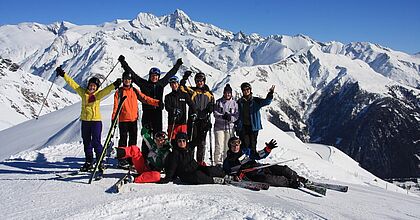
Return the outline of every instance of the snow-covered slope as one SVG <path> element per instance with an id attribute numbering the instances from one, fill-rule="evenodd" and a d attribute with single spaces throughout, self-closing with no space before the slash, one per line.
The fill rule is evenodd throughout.
<path id="1" fill-rule="evenodd" d="M 56 178 L 55 174 L 79 168 L 83 161 L 83 147 L 80 141 L 80 125 L 77 120 L 80 102 L 76 104 L 0 132 L 0 139 L 10 144 L 0 146 L 0 158 L 9 158 L 0 164 L 0 194 L 2 211 L 0 215 L 1 219 L 86 219 L 99 218 L 112 219 L 143 218 L 164 219 L 170 218 L 183 219 L 284 219 L 345 219 L 349 218 L 362 219 L 377 219 L 392 218 L 415 219 L 420 217 L 420 213 L 416 207 L 420 202 L 420 198 L 394 185 L 385 182 L 359 167 L 357 163 L 337 149 L 330 146 L 305 144 L 298 139 L 280 130 L 263 118 L 264 131 L 260 132 L 258 146 L 262 147 L 265 141 L 275 138 L 280 144 L 264 162 L 270 162 L 286 160 L 298 157 L 296 161 L 286 163 L 300 174 L 314 180 L 339 183 L 349 185 L 349 191 L 345 193 L 329 191 L 326 197 L 318 198 L 295 189 L 271 187 L 268 191 L 255 192 L 230 186 L 216 185 L 202 185 L 198 186 L 170 184 L 165 185 L 153 184 L 127 184 L 120 194 L 113 194 L 109 187 L 126 171 L 107 168 L 104 180 L 87 185 L 88 176 L 78 176 L 64 180 Z M 100 107 L 104 117 L 109 117 L 112 110 L 112 98 L 107 98 Z M 104 120 L 103 139 L 109 126 L 109 120 Z M 18 131 L 29 135 L 17 137 Z"/>
<path id="2" fill-rule="evenodd" d="M 9 60 L 3 59 L 0 56 L 0 79 L 1 83 L 0 88 L 0 111 L 1 115 L 0 122 L 0 130 L 13 126 L 29 119 L 34 118 L 38 115 L 43 101 L 52 83 L 42 78 L 25 72 L 19 69 L 17 64 Z M 78 100 L 77 96 L 64 89 L 53 86 L 42 110 L 41 115 L 48 113 L 72 104 Z"/>

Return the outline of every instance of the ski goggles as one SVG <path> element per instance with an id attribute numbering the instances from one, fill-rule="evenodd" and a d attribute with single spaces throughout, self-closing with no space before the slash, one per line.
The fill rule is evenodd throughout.
<path id="1" fill-rule="evenodd" d="M 238 138 L 237 140 L 234 140 L 229 143 L 231 147 L 234 146 L 238 146 L 242 143 L 241 142 Z"/>
<path id="2" fill-rule="evenodd" d="M 154 136 L 155 139 L 158 140 L 163 140 L 167 139 L 167 136 L 165 132 L 157 132 Z"/>
<path id="3" fill-rule="evenodd" d="M 154 67 L 150 69 L 149 74 L 155 74 L 160 75 L 161 73 L 160 69 L 159 69 L 155 67 Z"/>
<path id="4" fill-rule="evenodd" d="M 174 76 L 175 77 L 172 77 L 169 79 L 169 83 L 179 83 L 179 81 L 178 77 Z"/>

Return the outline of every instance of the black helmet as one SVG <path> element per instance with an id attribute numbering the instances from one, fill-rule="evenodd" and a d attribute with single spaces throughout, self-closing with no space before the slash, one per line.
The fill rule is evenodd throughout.
<path id="1" fill-rule="evenodd" d="M 251 85 L 247 82 L 245 82 L 241 84 L 241 90 L 243 90 L 247 88 L 252 89 Z"/>
<path id="2" fill-rule="evenodd" d="M 89 79 L 88 82 L 88 86 L 92 83 L 96 84 L 96 85 L 98 89 L 100 85 L 100 81 L 97 77 L 93 77 Z"/>
<path id="3" fill-rule="evenodd" d="M 200 72 L 196 74 L 194 78 L 195 81 L 205 81 L 206 79 L 205 74 L 201 72 Z"/>
<path id="4" fill-rule="evenodd" d="M 125 79 L 132 79 L 132 74 L 129 72 L 125 71 L 126 72 L 123 72 L 122 77 L 123 81 Z"/>
<path id="5" fill-rule="evenodd" d="M 232 137 L 228 140 L 228 144 L 230 148 L 234 143 L 236 143 L 234 144 L 239 143 L 240 146 L 241 142 L 241 139 L 240 141 L 239 137 L 234 136 Z"/>
<path id="6" fill-rule="evenodd" d="M 154 74 L 161 75 L 162 74 L 159 68 L 153 67 L 149 70 L 149 75 Z"/>
<path id="7" fill-rule="evenodd" d="M 187 140 L 188 139 L 188 135 L 187 134 L 183 132 L 180 132 L 176 134 L 176 138 L 177 142 L 179 139 L 183 139 Z"/>

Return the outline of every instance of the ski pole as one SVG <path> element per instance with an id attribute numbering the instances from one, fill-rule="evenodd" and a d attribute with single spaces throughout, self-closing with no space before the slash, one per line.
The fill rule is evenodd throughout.
<path id="1" fill-rule="evenodd" d="M 98 89 L 100 88 L 100 87 L 106 80 L 115 68 L 119 62 L 118 60 L 117 62 L 113 67 L 106 77 L 104 79 L 100 85 L 99 84 Z"/>
<path id="2" fill-rule="evenodd" d="M 43 107 L 50 92 L 54 83 L 57 78 L 57 76 L 55 77 L 54 78 L 48 91 L 42 103 L 42 105 L 38 114 L 36 117 L 36 121 L 39 117 Z"/>
<path id="3" fill-rule="evenodd" d="M 212 142 L 212 128 L 210 125 L 209 133 L 209 137 L 210 141 L 209 139 L 210 145 L 210 161 L 212 167 L 213 165 L 213 157 Z M 207 123 L 211 123 L 210 120 L 210 114 L 209 116 L 209 122 Z"/>
<path id="4" fill-rule="evenodd" d="M 169 135 L 170 140 L 172 140 L 172 136 L 174 132 L 175 124 L 177 117 L 175 114 L 174 119 L 171 130 L 170 137 Z"/>
<path id="5" fill-rule="evenodd" d="M 191 132 L 189 142 L 192 142 L 193 137 L 194 133 L 194 127 L 195 121 L 192 121 L 191 124 Z"/>

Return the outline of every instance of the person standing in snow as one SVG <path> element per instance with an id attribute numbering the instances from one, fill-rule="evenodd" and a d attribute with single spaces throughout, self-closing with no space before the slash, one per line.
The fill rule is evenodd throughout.
<path id="1" fill-rule="evenodd" d="M 122 76 L 123 82 L 123 86 L 116 91 L 114 95 L 114 104 L 112 116 L 112 122 L 116 116 L 118 105 L 120 98 L 125 96 L 127 97 L 123 104 L 120 114 L 118 117 L 119 124 L 118 124 L 120 136 L 118 143 L 118 147 L 123 147 L 128 146 L 137 145 L 137 122 L 139 114 L 138 105 L 138 100 L 142 102 L 142 103 L 146 103 L 152 106 L 158 107 L 164 104 L 160 101 L 149 97 L 144 94 L 137 89 L 132 86 L 132 82 L 131 73 L 127 72 L 123 72 Z M 119 160 L 119 166 L 126 169 L 129 164 L 127 160 Z M 128 139 L 128 145 L 126 144 Z"/>
<path id="2" fill-rule="evenodd" d="M 196 85 L 195 87 L 191 87 L 185 86 L 187 80 L 192 72 L 190 71 L 186 71 L 180 84 L 181 84 L 182 88 L 186 90 L 194 104 L 195 109 L 197 112 L 197 118 L 194 122 L 190 120 L 189 127 L 189 134 L 192 135 L 191 148 L 194 149 L 197 147 L 197 151 L 196 156 L 198 163 L 205 165 L 204 159 L 206 146 L 206 140 L 207 132 L 211 130 L 212 125 L 211 123 L 210 116 L 213 111 L 215 102 L 213 94 L 205 83 L 206 79 L 205 74 L 201 72 L 197 73 L 194 78 Z M 191 108 L 188 115 L 192 115 Z"/>
<path id="3" fill-rule="evenodd" d="M 150 131 L 146 128 L 143 127 L 141 131 L 142 136 L 146 144 L 149 149 L 147 155 L 143 154 L 137 146 L 133 145 L 126 147 L 122 147 L 114 148 L 111 154 L 111 157 L 115 157 L 121 159 L 128 159 L 130 158 L 133 163 L 134 167 L 139 175 L 136 177 L 129 177 L 130 181 L 128 182 L 141 183 L 152 183 L 160 181 L 160 172 L 163 170 L 166 158 L 170 152 L 171 146 L 168 140 L 165 132 L 155 132 L 153 140 Z"/>
<path id="4" fill-rule="evenodd" d="M 241 88 L 243 96 L 238 100 L 238 109 L 239 117 L 236 123 L 237 127 L 236 128 L 238 134 L 245 147 L 250 148 L 254 152 L 256 152 L 257 137 L 259 132 L 262 128 L 260 110 L 263 107 L 270 104 L 272 100 L 275 87 L 274 85 L 270 88 L 268 93 L 265 99 L 257 97 L 253 97 L 251 90 L 251 85 L 247 82 L 241 83 Z"/>
<path id="5" fill-rule="evenodd" d="M 249 168 L 264 165 L 257 162 L 256 161 L 267 157 L 273 149 L 277 147 L 277 142 L 273 139 L 267 143 L 265 148 L 257 152 L 255 152 L 248 148 L 242 148 L 240 139 L 234 136 L 229 139 L 229 148 L 226 159 L 224 160 L 223 167 L 224 170 L 228 175 L 234 173 L 241 179 L 267 183 L 272 186 L 298 188 L 303 183 L 307 181 L 306 179 L 300 176 L 294 171 L 287 166 L 275 165 L 244 173 L 244 176 L 241 176 L 241 170 Z"/>
<path id="6" fill-rule="evenodd" d="M 174 180 L 178 176 L 183 183 L 192 184 L 206 184 L 223 183 L 223 178 L 225 175 L 222 168 L 215 166 L 203 166 L 198 163 L 194 159 L 193 154 L 189 152 L 191 149 L 187 145 L 188 134 L 181 132 L 176 135 L 177 146 L 173 148 L 173 150 L 168 156 L 165 168 L 166 176 L 159 182 L 164 184 Z"/>
<path id="7" fill-rule="evenodd" d="M 176 146 L 175 138 L 177 133 L 182 132 L 187 133 L 187 104 L 192 114 L 190 116 L 191 120 L 195 120 L 196 116 L 194 106 L 188 94 L 184 91 L 180 89 L 179 80 L 177 76 L 174 76 L 169 79 L 171 89 L 172 87 L 172 92 L 165 96 L 165 108 L 168 113 L 168 130 L 169 138 L 172 142 L 172 146 Z"/>
<path id="8" fill-rule="evenodd" d="M 100 103 L 101 99 L 103 98 L 119 87 L 121 83 L 121 79 L 119 78 L 113 83 L 103 89 L 98 91 L 100 84 L 99 78 L 93 77 L 88 80 L 88 88 L 82 88 L 60 67 L 56 68 L 57 77 L 62 76 L 72 89 L 76 91 L 78 95 L 82 98 L 81 107 L 81 114 L 80 118 L 82 122 L 81 126 L 81 130 L 85 155 L 85 163 L 80 169 L 80 171 L 88 171 L 93 169 L 93 148 L 97 159 L 100 157 L 103 150 L 103 147 L 101 143 L 102 121 L 101 122 Z M 103 171 L 103 166 L 99 166 L 99 172 Z M 102 161 L 95 161 L 98 163 Z"/>
<path id="9" fill-rule="evenodd" d="M 169 79 L 176 74 L 178 70 L 183 63 L 181 57 L 177 60 L 174 66 L 170 71 L 166 73 L 164 77 L 160 79 L 160 75 L 163 73 L 158 68 L 154 67 L 149 70 L 149 76 L 148 81 L 138 76 L 131 68 L 125 60 L 125 56 L 120 55 L 118 59 L 124 71 L 132 74 L 132 80 L 140 89 L 145 95 L 163 102 L 163 97 L 164 87 L 169 83 Z M 141 121 L 143 127 L 150 127 L 152 132 L 162 131 L 162 112 L 163 108 L 149 105 L 150 104 L 143 103 L 142 105 L 143 113 Z M 148 149 L 144 142 L 142 144 L 142 150 L 144 154 Z"/>
<path id="10" fill-rule="evenodd" d="M 215 120 L 214 126 L 215 142 L 214 159 L 216 165 L 222 165 L 224 159 L 228 148 L 228 141 L 231 136 L 233 136 L 234 123 L 238 118 L 238 106 L 236 101 L 232 97 L 232 89 L 229 83 L 224 88 L 223 95 L 220 99 L 216 100 L 216 102 L 213 113 Z"/>

